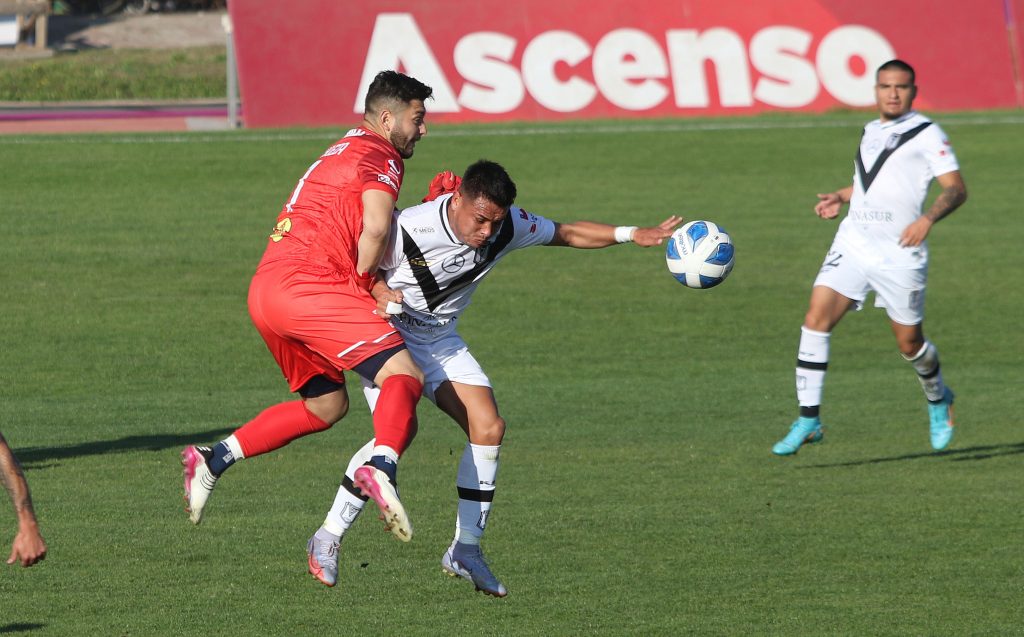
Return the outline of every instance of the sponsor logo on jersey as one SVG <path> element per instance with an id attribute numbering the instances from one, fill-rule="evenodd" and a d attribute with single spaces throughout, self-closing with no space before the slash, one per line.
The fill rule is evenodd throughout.
<path id="1" fill-rule="evenodd" d="M 456 254 L 448 257 L 442 262 L 442 269 L 448 273 L 453 273 L 462 269 L 465 264 L 465 259 L 462 255 Z"/>
<path id="2" fill-rule="evenodd" d="M 281 241 L 285 235 L 289 232 L 292 226 L 290 218 L 286 217 L 278 222 L 275 226 L 270 235 L 270 239 L 275 243 Z"/>
<path id="3" fill-rule="evenodd" d="M 416 234 L 427 234 L 435 232 L 435 227 L 416 227 L 411 229 L 412 232 Z"/>
<path id="4" fill-rule="evenodd" d="M 890 211 L 880 210 L 850 210 L 849 215 L 856 223 L 893 223 L 895 214 Z"/>
<path id="5" fill-rule="evenodd" d="M 383 174 L 378 174 L 378 181 L 386 184 L 390 186 L 397 191 L 398 187 L 392 178 L 387 175 Z"/>

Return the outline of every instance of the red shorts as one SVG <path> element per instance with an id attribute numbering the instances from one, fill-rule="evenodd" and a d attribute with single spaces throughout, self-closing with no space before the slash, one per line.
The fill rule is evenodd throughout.
<path id="1" fill-rule="evenodd" d="M 403 340 L 395 328 L 375 313 L 376 305 L 372 298 L 348 279 L 340 279 L 335 275 L 306 270 L 292 262 L 278 262 L 260 266 L 251 283 L 248 300 L 251 318 L 281 369 L 293 392 L 297 391 L 313 376 L 322 375 L 338 383 L 344 383 L 343 370 L 352 368 L 373 355 L 402 344 Z"/>

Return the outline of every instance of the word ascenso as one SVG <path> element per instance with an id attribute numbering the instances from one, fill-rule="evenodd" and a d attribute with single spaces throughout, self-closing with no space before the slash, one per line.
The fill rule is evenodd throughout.
<path id="1" fill-rule="evenodd" d="M 668 29 L 659 37 L 635 28 L 616 28 L 592 43 L 568 30 L 545 31 L 524 42 L 509 35 L 495 31 L 467 33 L 457 41 L 445 66 L 453 66 L 463 81 L 457 93 L 411 13 L 378 14 L 365 58 L 354 112 L 361 112 L 363 96 L 375 73 L 382 68 L 402 68 L 435 89 L 431 112 L 452 113 L 467 110 L 483 113 L 512 112 L 529 98 L 550 111 L 570 113 L 585 109 L 600 96 L 616 107 L 639 112 L 662 106 L 669 100 L 677 108 L 748 107 L 760 104 L 781 108 L 800 108 L 813 102 L 823 90 L 843 104 L 856 107 L 873 104 L 874 68 L 896 56 L 892 44 L 876 30 L 861 25 L 840 25 L 816 41 L 812 32 L 792 26 L 770 25 L 755 32 L 748 42 L 729 28 Z M 713 104 L 707 71 L 713 70 L 718 101 Z"/>

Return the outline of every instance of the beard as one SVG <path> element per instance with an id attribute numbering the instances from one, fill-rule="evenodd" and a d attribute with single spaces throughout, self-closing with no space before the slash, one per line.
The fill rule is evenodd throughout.
<path id="1" fill-rule="evenodd" d="M 407 159 L 413 156 L 415 143 L 412 136 L 404 134 L 402 131 L 396 129 L 391 132 L 390 141 L 403 159 Z"/>

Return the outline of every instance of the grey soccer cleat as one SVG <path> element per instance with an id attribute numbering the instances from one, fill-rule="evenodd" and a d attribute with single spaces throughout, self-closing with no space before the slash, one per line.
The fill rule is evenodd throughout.
<path id="1" fill-rule="evenodd" d="M 308 564 L 308 571 L 318 580 L 329 587 L 333 587 L 337 582 L 338 566 L 339 542 L 334 540 L 322 540 L 314 536 L 309 539 L 307 546 Z"/>
<path id="2" fill-rule="evenodd" d="M 479 545 L 472 545 L 454 541 L 441 558 L 442 569 L 451 576 L 458 576 L 473 583 L 477 590 L 496 597 L 504 597 L 509 593 L 502 583 L 493 575 L 484 559 Z"/>

